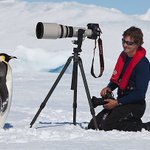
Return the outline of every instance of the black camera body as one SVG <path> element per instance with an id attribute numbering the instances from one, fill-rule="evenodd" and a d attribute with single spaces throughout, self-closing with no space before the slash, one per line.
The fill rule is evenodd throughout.
<path id="1" fill-rule="evenodd" d="M 91 36 L 87 36 L 87 38 L 92 39 L 97 39 L 98 35 L 99 37 L 102 32 L 99 26 L 99 24 L 94 23 L 90 23 L 88 24 L 87 25 L 88 29 L 91 29 L 92 31 L 92 35 Z"/>
<path id="2" fill-rule="evenodd" d="M 105 99 L 115 99 L 113 93 L 112 92 L 108 92 L 105 96 L 101 98 L 96 98 L 98 97 L 93 96 L 91 100 L 92 102 L 93 107 L 96 108 L 97 106 L 106 104 L 108 102 L 105 102 Z"/>

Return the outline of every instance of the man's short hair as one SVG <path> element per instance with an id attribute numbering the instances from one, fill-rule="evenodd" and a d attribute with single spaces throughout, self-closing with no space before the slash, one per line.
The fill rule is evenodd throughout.
<path id="1" fill-rule="evenodd" d="M 140 46 L 143 44 L 143 34 L 141 29 L 134 26 L 133 26 L 129 28 L 125 31 L 124 30 L 123 37 L 130 36 L 134 41 L 134 42 Z"/>

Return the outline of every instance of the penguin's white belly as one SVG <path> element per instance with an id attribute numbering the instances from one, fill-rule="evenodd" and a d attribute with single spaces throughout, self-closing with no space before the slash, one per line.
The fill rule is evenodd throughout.
<path id="1" fill-rule="evenodd" d="M 6 82 L 6 83 L 8 91 L 8 104 L 6 110 L 4 112 L 0 112 L 0 128 L 3 128 L 7 117 L 10 110 L 11 103 L 12 99 L 12 71 L 10 66 L 7 62 L 7 67 L 8 65 L 7 69 Z"/>

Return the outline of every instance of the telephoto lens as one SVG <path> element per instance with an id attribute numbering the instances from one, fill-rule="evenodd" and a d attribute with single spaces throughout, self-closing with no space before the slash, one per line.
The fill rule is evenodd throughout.
<path id="1" fill-rule="evenodd" d="M 78 35 L 78 30 L 81 29 L 85 30 L 84 33 L 83 37 L 91 37 L 93 35 L 93 31 L 91 29 L 87 29 L 82 27 L 77 27 L 67 26 L 55 23 L 46 23 L 38 22 L 36 26 L 36 37 L 39 39 L 50 39 L 65 38 L 77 37 Z"/>

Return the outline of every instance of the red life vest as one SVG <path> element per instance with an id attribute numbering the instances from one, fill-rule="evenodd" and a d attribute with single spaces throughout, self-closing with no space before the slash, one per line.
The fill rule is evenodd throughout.
<path id="1" fill-rule="evenodd" d="M 120 81 L 120 76 L 121 74 L 126 60 L 127 54 L 123 51 L 120 55 L 118 59 L 114 70 L 112 76 L 110 80 L 111 81 L 119 85 L 120 89 L 125 90 L 128 85 L 128 83 L 134 69 L 139 62 L 144 56 L 145 58 L 146 52 L 146 51 L 142 46 L 141 48 L 137 50 L 135 55 L 133 57 L 131 61 L 127 67 L 123 75 L 121 80 Z"/>

